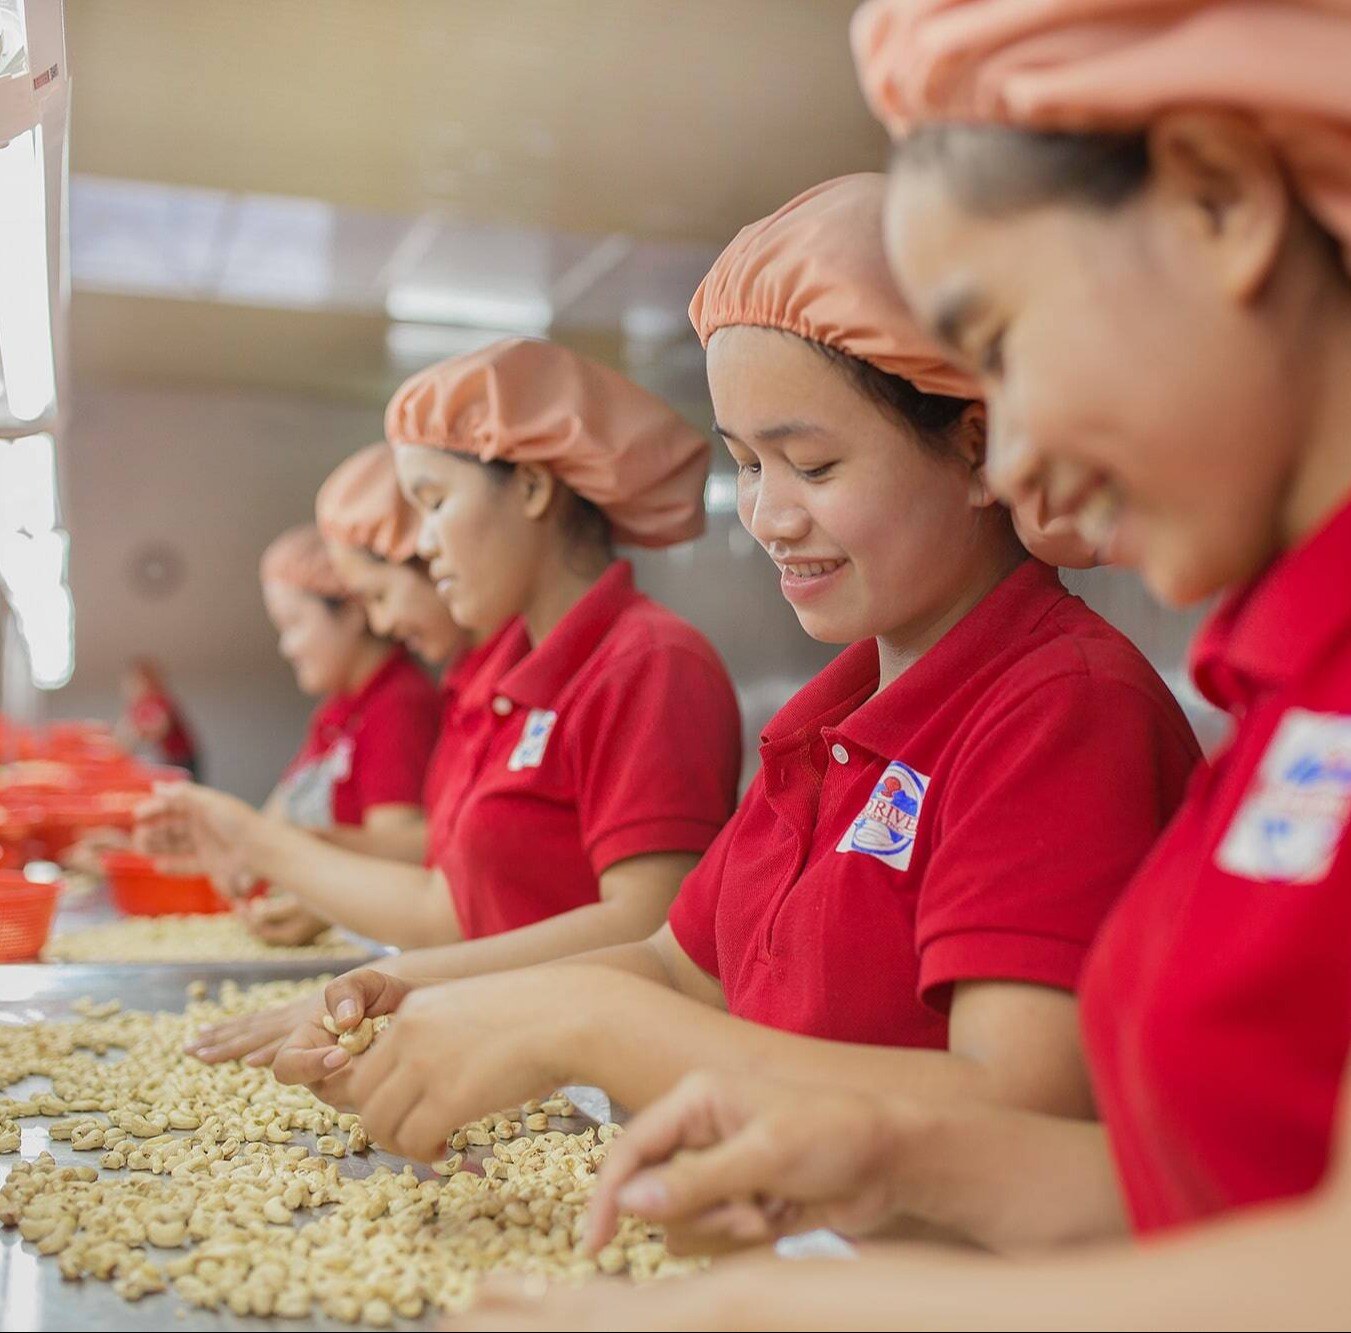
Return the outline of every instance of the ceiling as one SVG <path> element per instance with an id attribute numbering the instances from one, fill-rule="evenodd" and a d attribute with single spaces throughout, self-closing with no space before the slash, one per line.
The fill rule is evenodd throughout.
<path id="1" fill-rule="evenodd" d="M 98 381 L 248 383 L 374 400 L 400 371 L 387 356 L 385 311 L 351 293 L 402 291 L 409 318 L 474 322 L 447 293 L 487 277 L 504 285 L 516 310 L 567 295 L 566 338 L 617 356 L 622 315 L 640 300 L 659 328 L 672 330 L 706 260 L 735 230 L 822 178 L 880 165 L 885 145 L 856 88 L 845 34 L 854 0 L 313 0 L 66 0 L 73 97 L 71 167 L 76 175 L 74 237 L 82 240 L 80 208 L 111 184 L 147 182 L 210 191 L 219 211 L 239 221 L 256 216 L 234 196 L 287 196 L 268 212 L 302 225 L 324 203 L 346 241 L 333 260 L 340 300 L 263 299 L 245 261 L 264 250 L 235 243 L 226 281 L 165 293 L 141 284 L 124 242 L 168 253 L 182 238 L 148 233 L 142 220 L 115 209 L 99 212 L 97 281 L 77 246 L 72 348 L 75 373 Z"/>

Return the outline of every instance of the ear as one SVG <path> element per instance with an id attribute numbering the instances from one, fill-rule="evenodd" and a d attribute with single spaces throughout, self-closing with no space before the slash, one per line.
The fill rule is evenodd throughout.
<path id="1" fill-rule="evenodd" d="M 548 512 L 558 490 L 557 479 L 550 470 L 533 463 L 517 464 L 511 480 L 520 499 L 524 516 L 532 520 L 542 519 Z"/>
<path id="2" fill-rule="evenodd" d="M 1159 117 L 1148 131 L 1154 198 L 1173 217 L 1179 220 L 1226 295 L 1242 302 L 1257 298 L 1279 259 L 1290 219 L 1290 196 L 1278 159 L 1267 141 L 1244 118 L 1221 112 L 1176 112 Z"/>
<path id="3" fill-rule="evenodd" d="M 970 471 L 969 500 L 974 508 L 985 508 L 998 503 L 985 478 L 985 467 L 988 431 L 988 414 L 984 402 L 974 402 L 967 407 L 951 433 L 952 447 L 964 461 Z"/>

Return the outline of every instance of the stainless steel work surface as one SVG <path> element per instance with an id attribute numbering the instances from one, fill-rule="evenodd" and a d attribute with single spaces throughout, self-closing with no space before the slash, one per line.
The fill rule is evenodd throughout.
<path id="1" fill-rule="evenodd" d="M 195 968 L 192 976 L 210 981 L 232 977 L 245 984 L 271 979 L 296 979 L 327 972 L 339 973 L 395 952 L 392 948 L 339 927 L 338 933 L 363 953 L 233 960 L 226 958 L 209 962 L 175 963 L 150 962 L 92 963 L 59 962 L 40 964 L 0 965 L 0 977 L 16 968 L 112 968 L 125 986 L 131 974 L 183 967 Z M 52 931 L 53 936 L 130 919 L 122 915 L 113 906 L 102 883 L 78 883 L 62 893 Z M 19 984 L 0 981 L 0 986 Z"/>
<path id="2" fill-rule="evenodd" d="M 315 1314 L 304 1321 L 242 1317 L 190 1307 L 170 1290 L 130 1304 L 114 1293 L 111 1284 L 90 1279 L 77 1283 L 63 1282 L 55 1259 L 39 1256 L 34 1247 L 21 1241 L 16 1229 L 0 1231 L 0 1330 L 141 1330 L 145 1329 L 224 1330 L 304 1328 L 327 1329 L 352 1328 Z M 183 1012 L 188 983 L 202 978 L 214 991 L 222 979 L 211 965 L 107 965 L 35 964 L 0 966 L 0 1025 L 75 1018 L 72 1002 L 85 996 L 97 1001 L 119 998 L 129 1010 Z M 49 1116 L 23 1119 L 21 1158 L 31 1160 L 46 1150 L 61 1164 L 95 1165 L 98 1154 L 76 1153 L 68 1142 L 49 1139 Z M 609 1101 L 598 1089 L 566 1088 L 582 1116 L 553 1126 L 575 1132 L 610 1115 Z M 341 1174 L 360 1179 L 382 1165 L 401 1171 L 407 1160 L 373 1150 L 366 1155 L 345 1157 L 338 1163 Z M 242 984 L 295 977 L 285 966 L 259 967 L 245 975 L 236 966 L 235 977 Z M 45 1088 L 47 1080 L 31 1079 L 4 1092 L 12 1096 L 29 1096 Z M 395 1320 L 395 1328 L 434 1328 L 440 1319 L 433 1310 L 418 1321 Z M 0 1157 L 0 1181 L 4 1180 L 20 1156 Z M 482 1151 L 465 1154 L 470 1170 L 480 1171 Z M 313 1136 L 300 1133 L 294 1141 L 313 1148 Z M 174 1252 L 150 1250 L 151 1255 L 166 1260 Z M 414 1166 L 420 1176 L 430 1175 L 428 1168 Z"/>

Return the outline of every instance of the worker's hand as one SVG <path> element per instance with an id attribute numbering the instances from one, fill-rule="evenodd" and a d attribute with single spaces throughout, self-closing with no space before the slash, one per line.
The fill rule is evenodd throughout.
<path id="1" fill-rule="evenodd" d="M 294 895 L 283 893 L 273 893 L 236 902 L 236 914 L 252 935 L 270 945 L 279 946 L 299 946 L 311 943 L 331 925 L 329 919 L 313 911 Z"/>
<path id="2" fill-rule="evenodd" d="M 153 794 L 136 809 L 135 847 L 154 858 L 160 868 L 169 873 L 206 873 L 221 892 L 231 897 L 244 897 L 258 880 L 250 864 L 250 839 L 264 820 L 251 806 L 233 796 L 189 783 L 158 784 Z"/>
<path id="3" fill-rule="evenodd" d="M 536 1276 L 521 1278 L 500 1274 L 482 1280 L 472 1309 L 447 1321 L 443 1328 L 456 1331 L 523 1330 L 557 1331 L 664 1330 L 717 1330 L 721 1333 L 769 1328 L 817 1328 L 827 1324 L 786 1322 L 783 1312 L 801 1308 L 808 1283 L 816 1282 L 828 1292 L 832 1283 L 847 1280 L 854 1265 L 790 1263 L 765 1255 L 718 1264 L 712 1272 L 659 1283 L 642 1283 L 595 1280 L 580 1284 L 548 1283 Z"/>
<path id="4" fill-rule="evenodd" d="M 371 1139 L 392 1152 L 427 1162 L 444 1156 L 446 1138 L 465 1123 L 491 1112 L 550 1092 L 568 1080 L 559 1069 L 563 1056 L 559 1031 L 539 1018 L 566 1006 L 569 1015 L 586 1000 L 566 990 L 575 970 L 538 967 L 433 985 L 415 990 L 403 999 L 391 1024 L 366 1053 L 352 1059 L 340 1050 L 326 1058 L 327 1067 L 340 1070 L 349 1061 L 353 1070 L 345 1088 L 350 1108 L 358 1112 Z"/>
<path id="5" fill-rule="evenodd" d="M 317 993 L 292 1002 L 230 1019 L 203 1029 L 193 1035 L 185 1045 L 185 1051 L 209 1065 L 237 1059 L 254 1066 L 269 1065 L 286 1037 L 323 1001 Z"/>
<path id="6" fill-rule="evenodd" d="M 63 868 L 79 873 L 97 876 L 103 874 L 103 856 L 105 852 L 124 849 L 130 846 L 130 834 L 116 828 L 107 827 L 90 829 L 62 853 L 59 860 Z"/>
<path id="7" fill-rule="evenodd" d="M 412 990 L 410 983 L 371 968 L 358 968 L 330 982 L 319 999 L 310 1003 L 297 1024 L 287 1035 L 273 1058 L 273 1073 L 280 1083 L 305 1085 L 320 1098 L 345 1111 L 351 1106 L 348 1090 L 354 1058 L 338 1044 L 337 1036 L 325 1026 L 324 1019 L 329 1018 L 340 1034 L 353 1030 L 363 1019 L 395 1014 Z"/>
<path id="8" fill-rule="evenodd" d="M 676 1088 L 638 1115 L 612 1144 L 589 1209 L 585 1243 L 594 1254 L 614 1237 L 621 1211 L 667 1226 L 670 1247 L 677 1252 L 717 1252 L 823 1226 L 858 1236 L 888 1223 L 898 1212 L 888 1162 L 905 1152 L 905 1115 L 867 1097 L 759 1077 L 700 1072 L 686 1077 Z"/>

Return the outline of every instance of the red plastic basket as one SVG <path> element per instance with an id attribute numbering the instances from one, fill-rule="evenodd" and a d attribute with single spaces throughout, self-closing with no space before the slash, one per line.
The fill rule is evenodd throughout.
<path id="1" fill-rule="evenodd" d="M 218 894 L 207 877 L 172 875 L 157 870 L 151 858 L 129 851 L 112 851 L 104 854 L 103 862 L 111 900 L 118 910 L 128 915 L 207 914 L 230 911 L 229 903 Z"/>
<path id="2" fill-rule="evenodd" d="M 11 962 L 35 959 L 39 956 L 48 939 L 61 887 L 60 882 L 40 883 L 27 880 L 19 870 L 0 870 L 0 961 Z"/>

